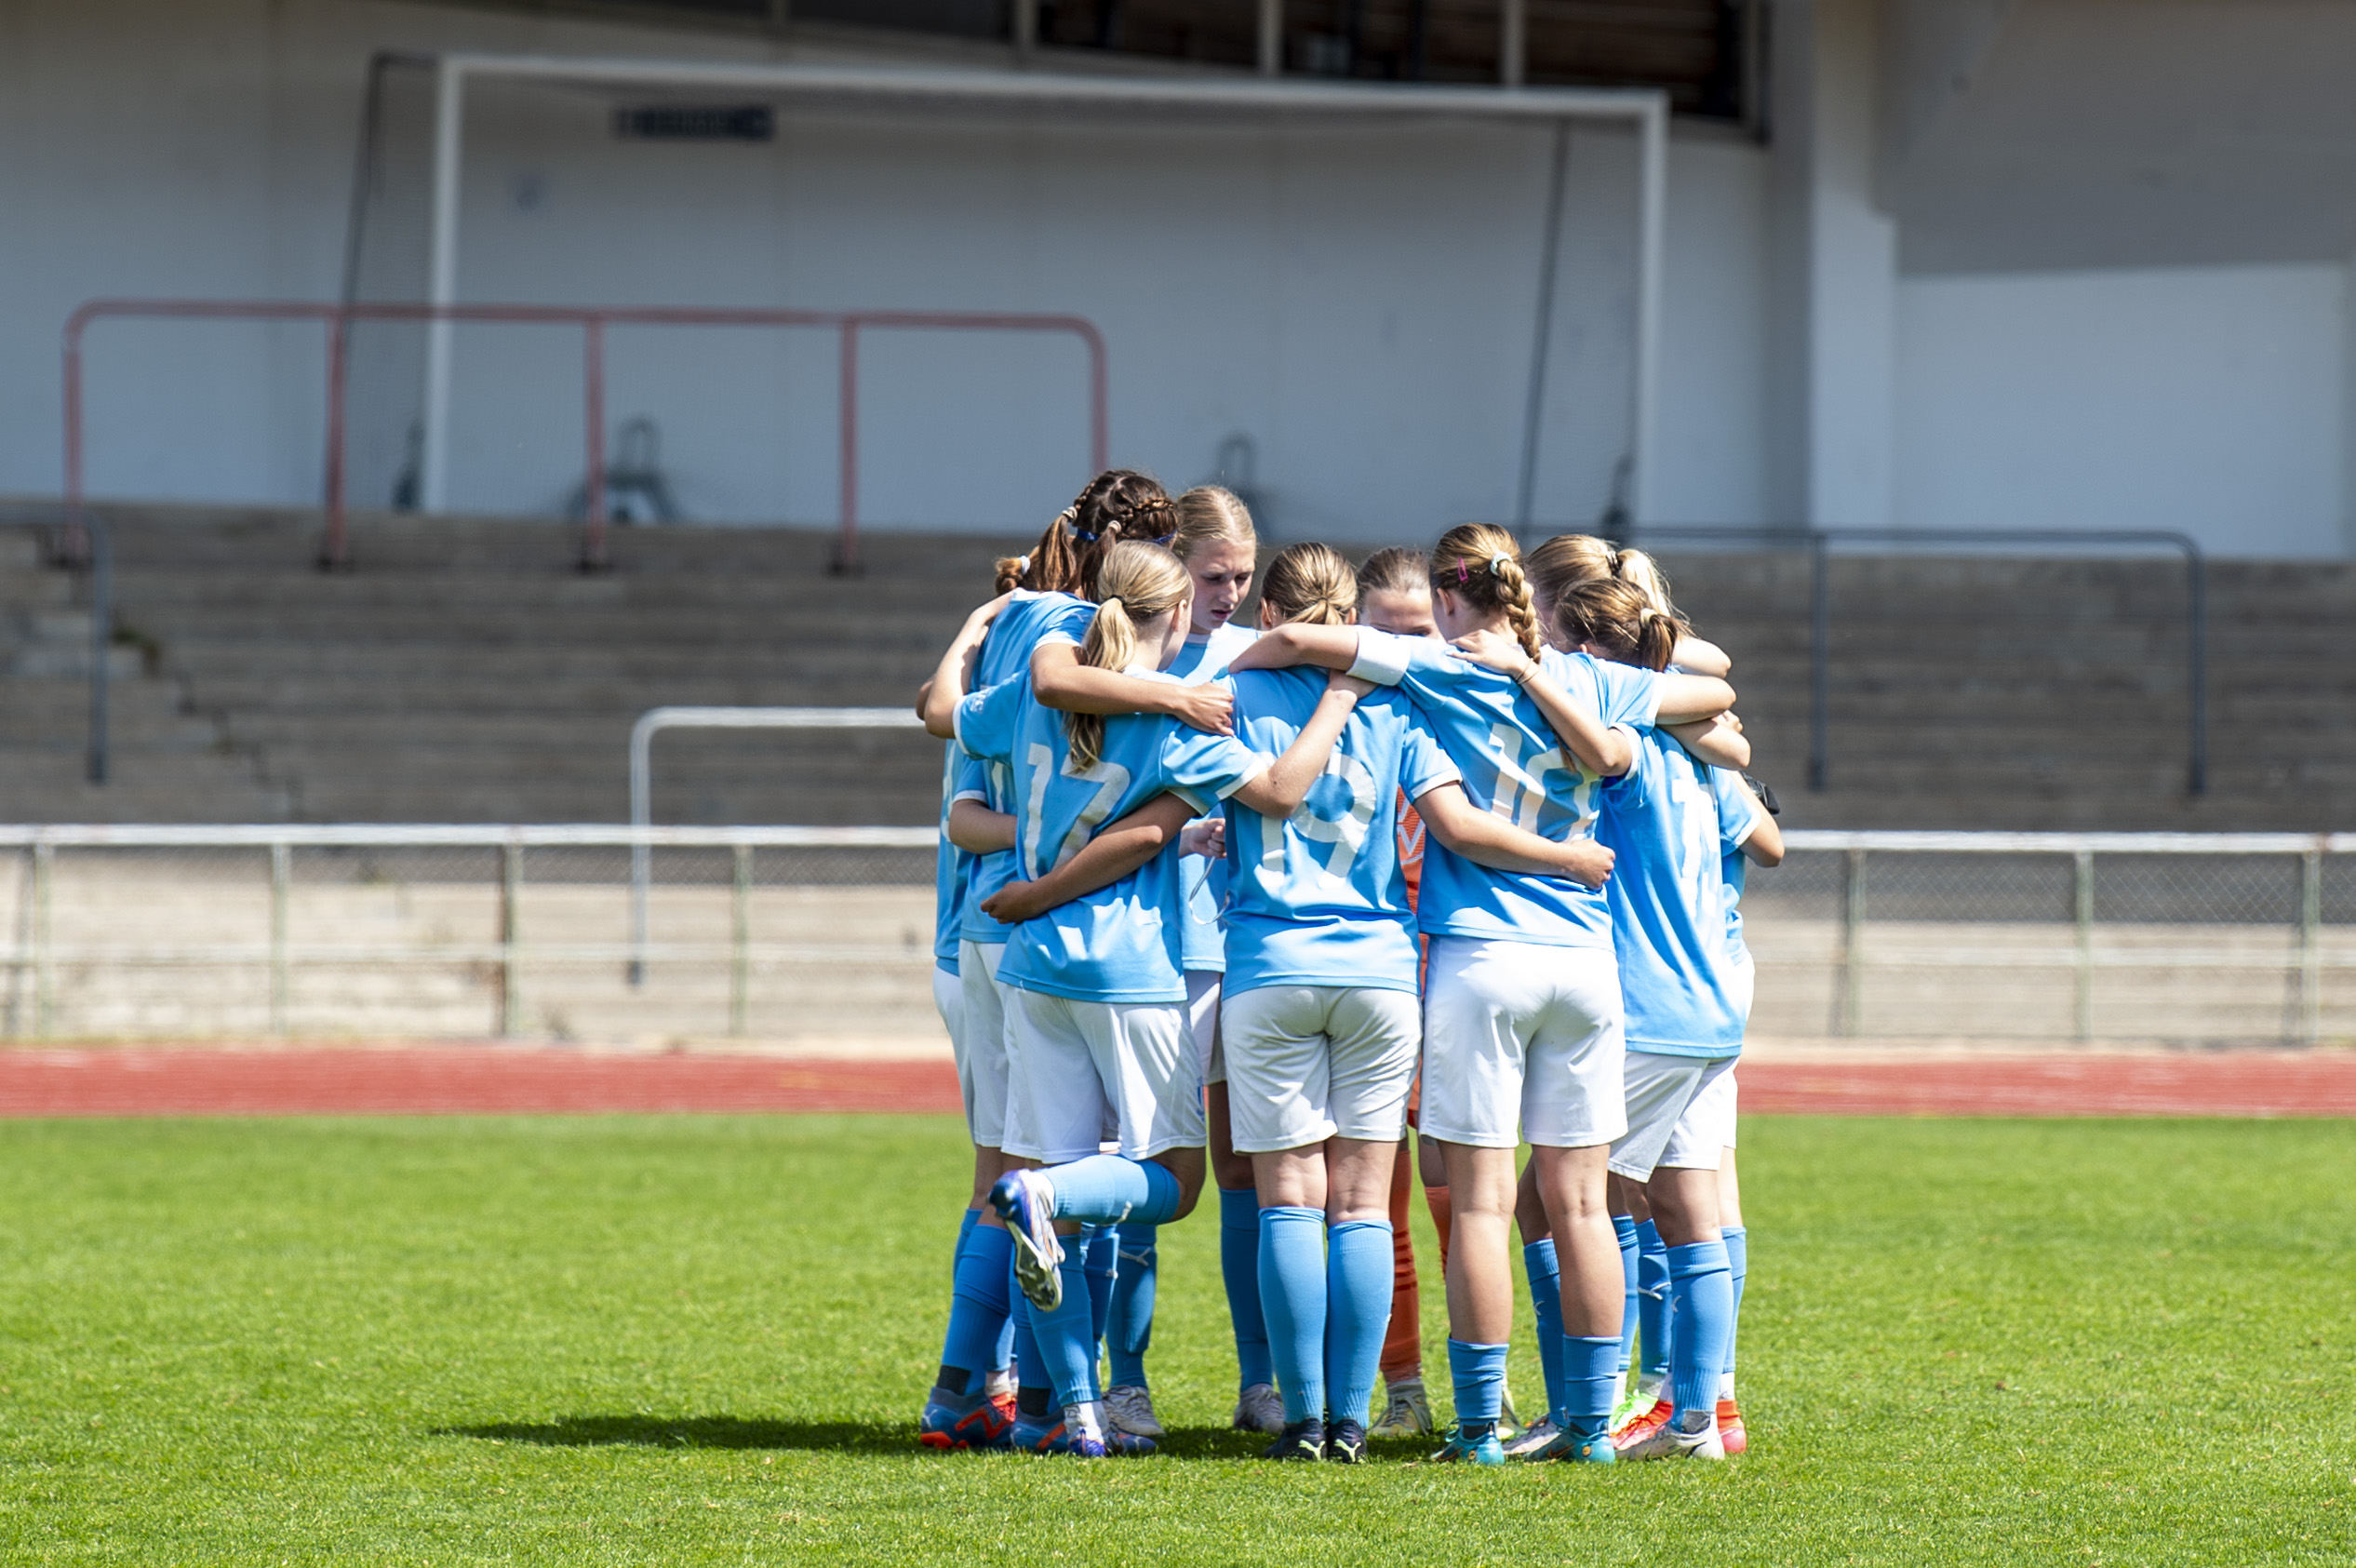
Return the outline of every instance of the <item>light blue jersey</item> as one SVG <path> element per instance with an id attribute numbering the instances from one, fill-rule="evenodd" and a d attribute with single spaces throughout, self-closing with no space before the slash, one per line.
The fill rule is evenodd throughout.
<path id="1" fill-rule="evenodd" d="M 1224 928 L 1220 918 L 1228 900 L 1228 874 L 1225 861 L 1189 855 L 1182 860 L 1181 871 L 1185 913 L 1182 939 L 1185 969 L 1190 972 L 1219 972 L 1225 967 Z M 1235 655 L 1253 641 L 1257 634 L 1230 621 L 1214 632 L 1199 637 L 1191 634 L 1165 675 L 1192 685 L 1223 677 Z"/>
<path id="2" fill-rule="evenodd" d="M 1077 643 L 1083 639 L 1097 608 L 1091 602 L 1067 594 L 1016 590 L 989 629 L 980 653 L 971 689 L 980 692 L 1026 673 L 1033 651 L 1044 641 Z M 999 851 L 971 858 L 960 935 L 966 940 L 988 944 L 1005 943 L 1011 929 L 981 910 L 980 904 L 1017 878 L 1013 851 Z M 976 764 L 984 771 L 984 802 L 993 811 L 1012 815 L 1014 809 L 1011 773 L 1004 764 Z"/>
<path id="3" fill-rule="evenodd" d="M 1227 864 L 1232 892 L 1227 912 L 1225 995 L 1278 985 L 1366 987 L 1415 993 L 1419 988 L 1419 946 L 1399 852 L 1399 806 L 1460 776 L 1420 711 L 1398 692 L 1385 690 L 1360 700 L 1345 724 L 1326 769 L 1291 816 L 1280 822 L 1232 802 L 1227 809 Z M 1235 677 L 1237 733 L 1261 755 L 1281 755 L 1306 725 L 1329 686 L 1324 670 L 1303 668 L 1239 673 Z"/>
<path id="4" fill-rule="evenodd" d="M 1594 836 L 1602 781 L 1566 754 L 1540 709 L 1510 677 L 1455 656 L 1445 644 L 1361 629 L 1355 675 L 1404 690 L 1427 717 L 1441 745 L 1461 771 L 1470 802 L 1541 837 L 1563 843 Z M 1611 914 L 1602 892 L 1564 878 L 1488 869 L 1432 843 L 1427 848 L 1417 908 L 1421 930 L 1427 933 L 1560 946 L 1609 948 L 1613 939 Z M 1658 677 L 1649 671 L 1548 650 L 1542 661 L 1546 676 L 1607 726 L 1650 726 L 1658 709 Z"/>
<path id="5" fill-rule="evenodd" d="M 1738 906 L 1745 890 L 1747 862 L 1742 849 L 1765 814 L 1734 770 L 1712 766 L 1707 771 L 1717 805 L 1720 836 L 1721 892 L 1726 939 L 1732 959 L 1739 965 L 1751 961 L 1743 934 L 1743 919 Z"/>
<path id="6" fill-rule="evenodd" d="M 963 700 L 956 715 L 959 741 L 971 754 L 1010 765 L 1017 812 L 1017 875 L 1031 880 L 1077 853 L 1101 828 L 1166 792 L 1177 794 L 1200 813 L 1264 772 L 1268 763 L 1235 738 L 1200 733 L 1161 715 L 1124 715 L 1105 718 L 1103 755 L 1092 768 L 1073 770 L 1063 714 L 1035 702 L 1026 675 Z M 1178 847 L 1173 843 L 1130 876 L 1011 929 L 997 978 L 1016 987 L 1084 1000 L 1131 1004 L 1184 1001 Z"/>
<path id="7" fill-rule="evenodd" d="M 1632 768 L 1606 790 L 1600 838 L 1617 856 L 1606 891 L 1612 912 L 1630 1050 L 1664 1054 L 1717 1058 L 1738 1054 L 1747 1021 L 1732 983 L 1736 966 L 1729 941 L 1724 858 L 1726 837 L 1710 768 L 1695 759 L 1669 733 L 1649 726 L 1636 730 Z"/>
<path id="8" fill-rule="evenodd" d="M 960 780 L 972 762 L 953 740 L 945 744 L 939 842 L 936 854 L 936 926 L 933 948 L 937 966 L 953 974 L 958 972 L 960 931 L 970 893 L 970 884 L 975 858 L 953 845 L 948 837 L 948 816 L 960 789 Z"/>

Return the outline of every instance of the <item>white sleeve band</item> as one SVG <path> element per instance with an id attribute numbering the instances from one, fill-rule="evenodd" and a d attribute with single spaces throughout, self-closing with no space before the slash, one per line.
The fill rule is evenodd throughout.
<path id="1" fill-rule="evenodd" d="M 1346 674 L 1385 687 L 1398 686 L 1409 667 L 1411 650 L 1409 639 L 1362 627 L 1359 629 L 1357 655 Z"/>
<path id="2" fill-rule="evenodd" d="M 1250 772 L 1238 778 L 1232 784 L 1217 792 L 1217 798 L 1224 801 L 1265 775 L 1273 765 L 1266 757 L 1259 757 L 1255 766 Z"/>
<path id="3" fill-rule="evenodd" d="M 952 797 L 952 804 L 971 800 L 987 805 L 988 796 L 981 790 L 967 790 L 959 792 Z"/>

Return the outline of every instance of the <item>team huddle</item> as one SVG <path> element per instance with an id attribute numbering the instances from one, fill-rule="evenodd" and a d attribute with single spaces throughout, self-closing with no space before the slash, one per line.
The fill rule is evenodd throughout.
<path id="1" fill-rule="evenodd" d="M 1231 492 L 1206 487 L 1173 497 L 1145 475 L 1116 469 L 1095 477 L 1026 555 L 999 562 L 997 596 L 971 615 L 917 700 L 929 730 L 946 740 L 933 989 L 953 1043 L 976 1159 L 941 1366 L 919 1423 L 926 1446 L 1146 1454 L 1161 1434 L 1147 1378 L 1160 1226 L 1185 1218 L 1212 1180 L 1239 1379 L 1235 1426 L 1269 1434 L 1268 1458 L 1360 1462 L 1370 1438 L 1431 1434 L 1407 1199 L 1419 1173 L 1440 1237 L 1453 1402 L 1440 1461 L 1719 1459 L 1747 1441 L 1734 1392 L 1735 1325 L 1747 1254 L 1735 1177 L 1735 1068 L 1753 988 L 1738 909 L 1745 865 L 1782 859 L 1769 797 L 1752 782 L 1724 652 L 1692 635 L 1649 558 L 1586 536 L 1562 535 L 1523 556 L 1510 532 L 1479 524 L 1452 529 L 1429 553 L 1384 549 L 1357 569 L 1323 543 L 1290 544 L 1266 565 L 1256 632 L 1231 623 L 1259 569 L 1252 517 Z M 1506 1387 L 1516 1226 L 1534 1308 L 1546 1409 L 1524 1425 Z"/>

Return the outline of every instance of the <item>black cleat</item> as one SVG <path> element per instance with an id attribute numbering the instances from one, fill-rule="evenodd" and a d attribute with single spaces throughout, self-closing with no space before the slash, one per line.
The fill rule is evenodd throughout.
<path id="1" fill-rule="evenodd" d="M 1324 1456 L 1331 1462 L 1354 1465 L 1364 1462 L 1366 1448 L 1366 1433 L 1364 1426 L 1359 1422 L 1345 1419 L 1334 1423 L 1328 1428 Z"/>
<path id="2" fill-rule="evenodd" d="M 1264 1457 L 1271 1460 L 1317 1462 L 1326 1457 L 1326 1430 L 1321 1420 L 1312 1417 L 1286 1425 L 1278 1438 L 1264 1450 Z"/>

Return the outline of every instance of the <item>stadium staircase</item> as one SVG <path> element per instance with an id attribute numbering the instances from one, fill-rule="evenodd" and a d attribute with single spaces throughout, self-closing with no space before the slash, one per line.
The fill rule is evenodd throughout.
<path id="1" fill-rule="evenodd" d="M 0 816 L 9 820 L 619 821 L 626 818 L 625 740 L 639 712 L 667 704 L 896 705 L 906 703 L 966 608 L 985 591 L 997 540 L 871 534 L 863 577 L 827 576 L 830 537 L 806 529 L 618 529 L 611 573 L 573 572 L 570 532 L 545 523 L 357 517 L 349 573 L 315 570 L 315 515 L 127 508 L 114 514 L 121 645 L 115 651 L 115 783 L 98 790 L 80 783 L 87 622 L 74 602 L 80 580 L 40 566 L 30 544 L 0 560 Z M 1777 787 L 1794 826 L 2356 829 L 2356 568 L 2217 562 L 2211 567 L 2212 732 L 2209 795 L 2186 798 L 2182 571 L 2167 562 L 1994 561 L 1896 556 L 1835 558 L 1830 788 L 1807 790 L 1807 564 L 1800 556 L 1667 556 L 1681 603 L 1733 654 L 1760 774 Z M 909 733 L 667 734 L 656 746 L 656 820 L 680 822 L 926 823 L 936 810 L 939 753 Z"/>

